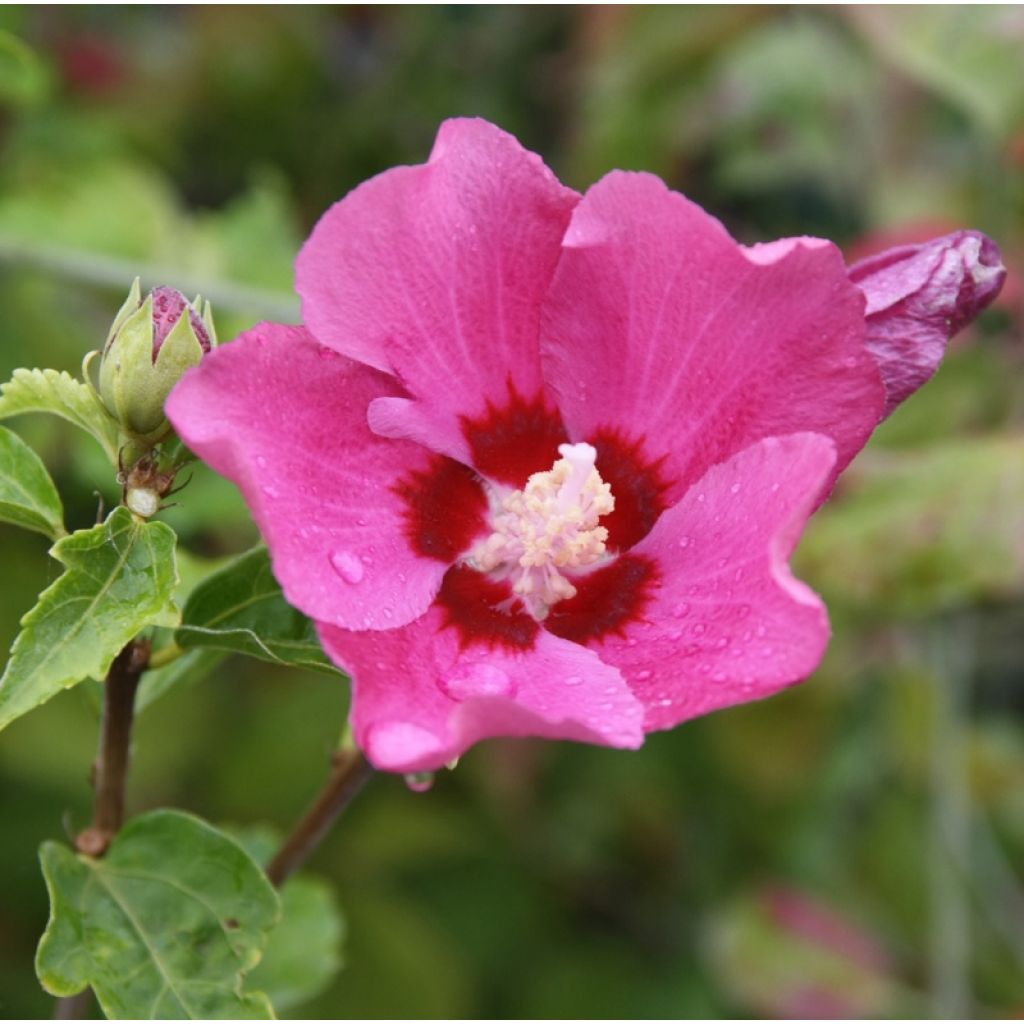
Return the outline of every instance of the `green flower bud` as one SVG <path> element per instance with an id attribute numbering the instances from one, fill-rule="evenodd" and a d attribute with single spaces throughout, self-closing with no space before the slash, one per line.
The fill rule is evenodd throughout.
<path id="1" fill-rule="evenodd" d="M 131 433 L 144 436 L 161 433 L 169 427 L 162 409 L 167 396 L 187 369 L 198 364 L 216 343 L 208 302 L 202 317 L 180 292 L 168 287 L 156 288 L 142 301 L 137 279 L 116 318 L 103 352 L 99 373 L 100 396 L 109 411 Z"/>

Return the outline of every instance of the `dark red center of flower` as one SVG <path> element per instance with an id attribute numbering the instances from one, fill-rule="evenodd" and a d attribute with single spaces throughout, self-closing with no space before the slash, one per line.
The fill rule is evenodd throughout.
<path id="1" fill-rule="evenodd" d="M 668 507 L 666 496 L 668 485 L 662 475 L 663 458 L 653 462 L 645 457 L 640 441 L 630 442 L 618 431 L 603 427 L 590 441 L 597 450 L 596 465 L 605 481 L 609 484 L 615 500 L 615 510 L 602 518 L 602 523 L 609 531 L 608 546 L 610 550 L 625 551 L 632 547 L 650 532 L 661 513 Z"/>
<path id="2" fill-rule="evenodd" d="M 558 412 L 551 409 L 540 394 L 531 399 L 522 398 L 510 384 L 508 402 L 501 409 L 488 402 L 486 415 L 476 418 L 463 417 L 461 421 L 464 435 L 470 447 L 473 464 L 480 473 L 491 480 L 517 488 L 523 488 L 531 474 L 549 469 L 558 456 L 558 445 L 569 441 Z"/>
<path id="3" fill-rule="evenodd" d="M 626 626 L 640 620 L 658 583 L 658 576 L 654 563 L 647 558 L 626 553 L 611 563 L 584 576 L 572 578 L 577 590 L 576 596 L 554 605 L 544 625 L 548 632 L 583 645 L 611 634 L 623 635 Z"/>
<path id="4" fill-rule="evenodd" d="M 445 615 L 445 625 L 458 631 L 460 647 L 478 644 L 509 649 L 530 649 L 541 626 L 525 610 L 507 582 L 495 580 L 464 565 L 455 565 L 446 574 L 437 600 Z"/>
<path id="5" fill-rule="evenodd" d="M 413 550 L 424 557 L 450 564 L 466 551 L 477 537 L 486 532 L 488 502 L 479 478 L 472 470 L 455 460 L 434 454 L 425 468 L 413 471 L 396 484 L 395 490 L 405 501 L 406 535 Z"/>
<path id="6" fill-rule="evenodd" d="M 461 420 L 476 471 L 438 454 L 423 467 L 406 475 L 394 489 L 404 499 L 406 531 L 411 547 L 420 555 L 452 565 L 445 576 L 437 599 L 446 627 L 457 630 L 460 646 L 478 644 L 515 650 L 531 648 L 540 629 L 582 644 L 595 642 L 639 620 L 657 583 L 657 571 L 651 560 L 627 552 L 650 531 L 667 504 L 661 462 L 646 457 L 642 444 L 613 429 L 600 429 L 590 441 L 598 455 L 594 465 L 614 496 L 615 510 L 601 516 L 600 524 L 608 529 L 607 550 L 614 560 L 589 572 L 565 570 L 577 594 L 536 608 L 532 589 L 525 603 L 513 590 L 514 559 L 508 561 L 509 575 L 503 575 L 505 562 L 487 562 L 476 547 L 495 530 L 482 477 L 520 491 L 534 473 L 548 472 L 560 457 L 558 448 L 568 440 L 559 416 L 539 395 L 527 400 L 510 387 L 508 401 L 501 407 L 489 403 L 485 415 Z M 503 543 L 507 535 L 498 532 L 489 543 Z M 472 565 L 493 570 L 489 575 Z"/>

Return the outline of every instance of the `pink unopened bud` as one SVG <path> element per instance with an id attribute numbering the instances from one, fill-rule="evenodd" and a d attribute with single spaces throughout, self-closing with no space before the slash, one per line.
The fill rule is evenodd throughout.
<path id="1" fill-rule="evenodd" d="M 99 391 L 105 405 L 124 428 L 132 434 L 145 436 L 167 430 L 162 407 L 168 394 L 187 369 L 198 364 L 216 343 L 208 303 L 202 316 L 175 288 L 157 287 L 142 301 L 137 280 L 113 324 L 100 364 Z"/>
<path id="2" fill-rule="evenodd" d="M 959 231 L 923 244 L 901 246 L 855 263 L 849 270 L 850 278 L 866 296 L 867 346 L 877 360 L 887 394 L 885 416 L 935 373 L 950 338 L 978 315 L 997 296 L 1006 276 L 998 246 L 986 236 L 977 231 Z"/>
<path id="3" fill-rule="evenodd" d="M 167 286 L 161 286 L 152 290 L 150 294 L 152 302 L 153 344 L 152 356 L 154 363 L 164 341 L 177 324 L 183 314 L 187 310 L 192 327 L 204 353 L 209 353 L 211 346 L 209 334 L 199 314 L 180 291 Z"/>

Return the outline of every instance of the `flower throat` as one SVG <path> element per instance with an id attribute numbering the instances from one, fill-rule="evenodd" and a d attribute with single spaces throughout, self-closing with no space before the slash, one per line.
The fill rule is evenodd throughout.
<path id="1" fill-rule="evenodd" d="M 595 468 L 596 448 L 586 443 L 559 445 L 560 457 L 548 471 L 531 474 L 524 488 L 507 494 L 492 511 L 493 533 L 471 549 L 467 561 L 473 569 L 511 580 L 513 591 L 536 621 L 544 619 L 554 603 L 576 596 L 576 589 L 563 571 L 582 570 L 607 560 L 606 543 L 609 531 L 598 520 L 612 511 L 615 503 L 610 487 Z"/>

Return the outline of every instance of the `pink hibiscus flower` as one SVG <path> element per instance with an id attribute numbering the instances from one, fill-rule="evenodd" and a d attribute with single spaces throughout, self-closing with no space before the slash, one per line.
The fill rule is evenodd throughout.
<path id="1" fill-rule="evenodd" d="M 766 696 L 811 674 L 830 635 L 822 601 L 789 573 L 787 562 L 805 522 L 884 415 L 890 381 L 900 399 L 935 370 L 949 321 L 922 315 L 913 298 L 939 279 L 911 254 L 870 264 L 853 284 L 835 246 L 812 238 L 742 248 L 715 219 L 650 175 L 613 172 L 580 198 L 509 135 L 480 120 L 445 122 L 427 165 L 395 168 L 363 184 L 325 214 L 297 259 L 305 327 L 264 324 L 211 354 L 181 382 L 168 403 L 168 414 L 189 447 L 240 487 L 266 540 L 287 599 L 316 620 L 326 651 L 353 676 L 353 723 L 359 744 L 377 768 L 399 771 L 436 769 L 487 736 L 531 735 L 637 748 L 647 733 L 721 707 Z M 965 234 L 934 244 L 959 254 L 958 270 L 937 287 L 964 322 L 993 297 L 1002 277 L 997 252 L 981 235 Z M 902 358 L 905 321 L 928 337 L 927 359 Z"/>

